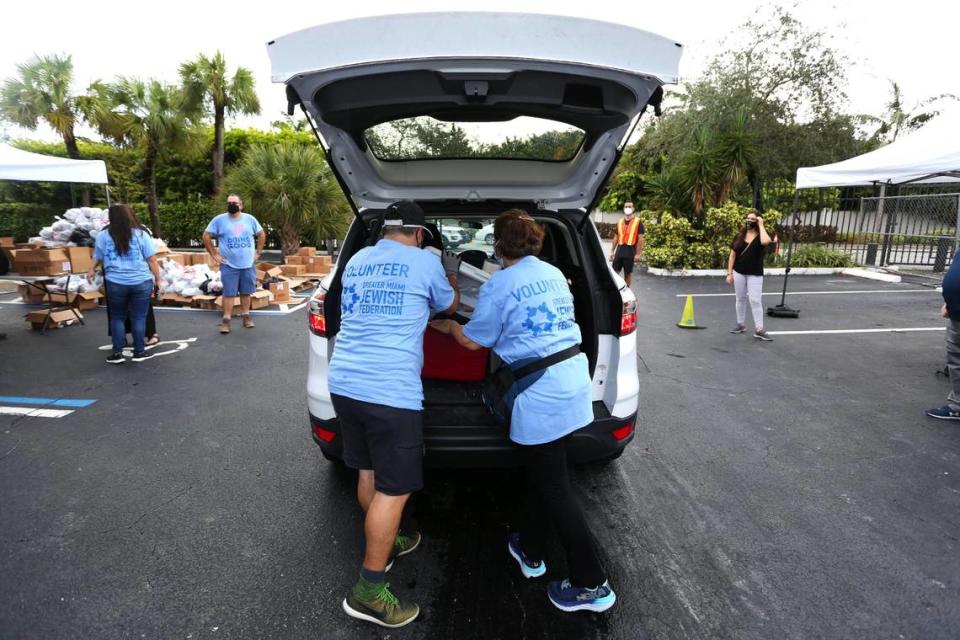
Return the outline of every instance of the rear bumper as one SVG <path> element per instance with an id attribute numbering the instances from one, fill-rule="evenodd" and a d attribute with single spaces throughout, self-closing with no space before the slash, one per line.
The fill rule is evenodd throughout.
<path id="1" fill-rule="evenodd" d="M 434 426 L 424 426 L 424 436 L 426 451 L 423 464 L 430 468 L 492 468 L 515 467 L 521 464 L 519 447 L 508 438 L 506 430 L 491 426 Z M 617 418 L 607 415 L 597 416 L 593 422 L 571 434 L 568 444 L 568 455 L 571 463 L 578 464 L 601 461 L 618 457 L 634 437 L 636 413 L 628 418 Z M 329 420 L 322 420 L 310 414 L 311 436 L 327 458 L 340 460 L 342 454 L 339 422 L 336 418 Z M 614 436 L 614 432 L 618 432 L 619 438 Z"/>

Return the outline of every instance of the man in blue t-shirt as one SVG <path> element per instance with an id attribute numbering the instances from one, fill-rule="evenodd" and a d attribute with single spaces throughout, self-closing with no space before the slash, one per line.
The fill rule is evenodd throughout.
<path id="1" fill-rule="evenodd" d="M 385 213 L 382 238 L 373 246 L 360 249 L 342 269 L 341 324 L 330 363 L 328 382 L 334 408 L 340 421 L 344 464 L 358 470 L 358 500 L 365 511 L 366 549 L 358 583 L 342 604 L 347 615 L 393 628 L 414 620 L 420 610 L 415 604 L 398 601 L 387 589 L 384 578 L 395 557 L 411 552 L 420 543 L 420 533 L 400 534 L 399 527 L 402 511 L 411 492 L 422 489 L 422 396 L 423 335 L 431 312 L 455 312 L 459 301 L 456 277 L 460 261 L 447 255 L 442 260 L 420 248 L 430 232 L 425 226 L 424 213 L 418 204 L 406 200 L 390 206 Z"/>
<path id="2" fill-rule="evenodd" d="M 945 405 L 927 410 L 927 416 L 947 420 L 960 420 L 960 261 L 955 258 L 942 283 L 942 295 L 945 302 L 941 309 L 941 315 L 948 320 L 945 339 L 946 343 L 947 368 L 952 388 Z"/>
<path id="3" fill-rule="evenodd" d="M 207 251 L 220 267 L 223 290 L 222 295 L 223 315 L 220 331 L 224 335 L 230 332 L 230 323 L 236 296 L 240 297 L 243 326 L 250 329 L 254 326 L 250 314 L 250 295 L 256 291 L 256 280 L 255 263 L 260 257 L 265 241 L 265 233 L 260 224 L 254 216 L 243 212 L 243 201 L 235 194 L 230 194 L 227 199 L 227 212 L 218 215 L 211 220 L 203 234 L 203 241 Z M 218 241 L 218 250 L 214 248 L 212 241 L 215 237 Z"/>

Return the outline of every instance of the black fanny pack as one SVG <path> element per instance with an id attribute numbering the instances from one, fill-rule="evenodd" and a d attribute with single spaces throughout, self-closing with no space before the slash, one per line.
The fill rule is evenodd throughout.
<path id="1" fill-rule="evenodd" d="M 516 397 L 542 377 L 546 369 L 553 365 L 574 357 L 581 353 L 579 344 L 514 369 L 505 364 L 486 376 L 481 386 L 482 399 L 487 410 L 501 426 L 508 427 L 510 423 L 513 405 Z"/>

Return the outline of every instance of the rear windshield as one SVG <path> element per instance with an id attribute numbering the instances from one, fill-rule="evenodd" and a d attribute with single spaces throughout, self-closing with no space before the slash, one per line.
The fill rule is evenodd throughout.
<path id="1" fill-rule="evenodd" d="M 501 122 L 444 122 L 425 115 L 382 123 L 366 130 L 364 136 L 371 151 L 380 160 L 449 159 L 486 158 L 552 161 L 568 161 L 575 156 L 584 139 L 584 132 L 576 127 L 550 120 L 524 116 Z"/>

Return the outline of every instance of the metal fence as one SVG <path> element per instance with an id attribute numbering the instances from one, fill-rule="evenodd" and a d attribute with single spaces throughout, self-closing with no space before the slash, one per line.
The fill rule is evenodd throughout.
<path id="1" fill-rule="evenodd" d="M 815 242 L 851 256 L 858 264 L 881 267 L 895 265 L 943 272 L 951 263 L 960 243 L 960 195 L 954 186 L 952 192 L 940 187 L 920 189 L 915 193 L 889 195 L 882 188 L 879 195 L 843 193 L 846 197 L 832 198 L 835 208 L 826 207 L 798 214 L 800 225 L 810 231 L 805 236 L 798 233 L 798 243 Z"/>

